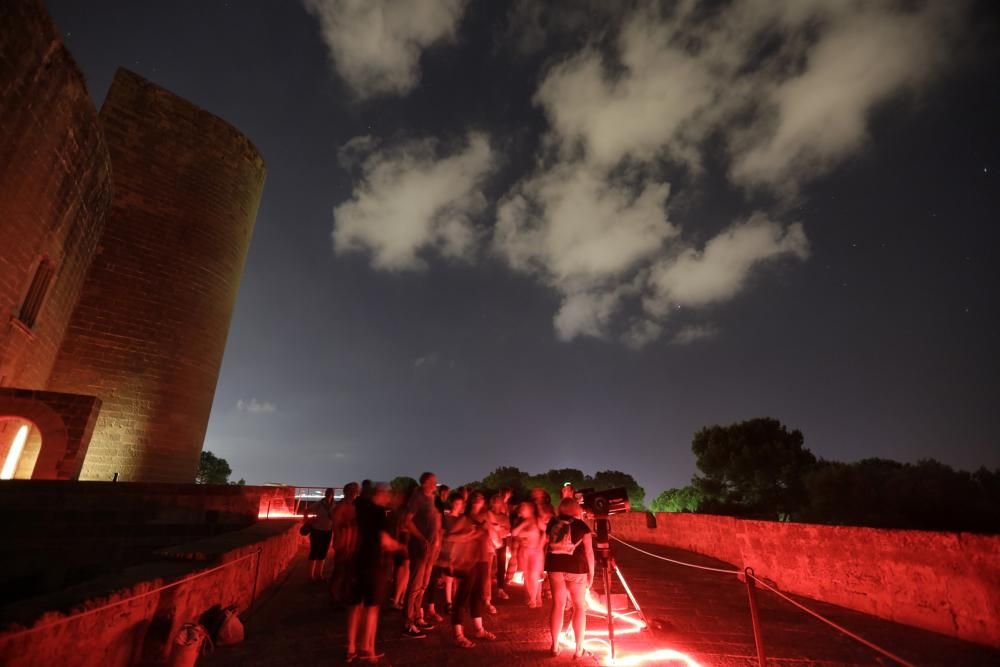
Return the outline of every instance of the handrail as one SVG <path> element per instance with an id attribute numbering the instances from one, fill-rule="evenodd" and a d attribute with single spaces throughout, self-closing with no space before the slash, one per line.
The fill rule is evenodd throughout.
<path id="1" fill-rule="evenodd" d="M 173 587 L 189 582 L 228 567 L 234 564 L 255 556 L 259 559 L 262 552 L 262 548 L 257 548 L 255 551 L 209 569 L 147 591 L 103 605 L 57 619 L 52 622 L 23 629 L 0 635 L 0 643 L 19 637 L 39 631 L 44 630 L 100 612 L 113 608 L 134 600 L 143 598 Z"/>

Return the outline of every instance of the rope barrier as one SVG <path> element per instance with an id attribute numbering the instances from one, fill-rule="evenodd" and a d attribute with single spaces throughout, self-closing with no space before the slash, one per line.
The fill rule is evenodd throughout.
<path id="1" fill-rule="evenodd" d="M 673 559 L 646 551 L 622 540 L 610 534 L 611 539 L 612 539 L 634 550 L 654 558 L 679 565 L 693 568 L 708 571 L 726 574 L 731 574 L 740 575 L 742 571 L 734 569 L 725 569 L 699 565 Z"/>
<path id="2" fill-rule="evenodd" d="M 801 610 L 832 627 L 847 636 L 881 654 L 905 667 L 915 667 L 912 663 L 869 641 L 829 619 L 805 606 L 773 587 L 764 582 L 758 577 L 754 575 L 750 575 L 760 586 L 772 592 Z"/>
<path id="3" fill-rule="evenodd" d="M 749 571 L 746 575 L 751 577 L 756 583 L 808 614 L 825 623 L 850 638 L 875 651 L 905 667 L 916 667 L 912 663 L 862 637 L 814 611 L 773 587 Z M 611 539 L 638 552 L 656 559 L 687 567 L 725 574 L 745 574 L 741 570 L 718 568 L 703 566 L 662 556 L 642 549 L 611 535 Z"/>
<path id="4" fill-rule="evenodd" d="M 81 612 L 63 617 L 50 623 L 0 635 L 0 642 L 5 642 L 35 632 L 47 629 L 122 605 L 133 600 L 143 598 L 173 587 L 178 586 L 210 574 L 252 557 L 261 555 L 261 548 L 257 550 L 233 560 L 176 581 L 158 587 L 148 591 L 118 600 L 114 602 Z"/>

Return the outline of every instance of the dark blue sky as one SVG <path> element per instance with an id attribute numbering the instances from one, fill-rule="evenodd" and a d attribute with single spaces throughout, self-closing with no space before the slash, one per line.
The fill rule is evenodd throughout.
<path id="1" fill-rule="evenodd" d="M 553 318 L 578 282 L 554 277 L 559 256 L 546 255 L 547 267 L 521 271 L 489 241 L 501 203 L 520 191 L 536 205 L 544 201 L 530 179 L 596 153 L 593 133 L 582 157 L 567 157 L 544 142 L 556 135 L 553 109 L 537 94 L 543 81 L 587 48 L 610 59 L 607 81 L 622 75 L 614 52 L 632 11 L 543 17 L 539 36 L 525 29 L 525 3 L 461 3 L 450 34 L 420 50 L 419 81 L 406 90 L 371 92 L 371 81 L 351 80 L 343 58 L 334 65 L 317 17 L 296 2 L 52 2 L 47 4 L 99 105 L 118 66 L 125 66 L 228 120 L 253 140 L 267 160 L 268 179 L 234 317 L 206 444 L 249 482 L 275 481 L 319 485 L 432 471 L 451 484 L 476 480 L 501 464 L 539 473 L 549 468 L 618 469 L 634 474 L 650 496 L 687 482 L 694 470 L 690 437 L 701 426 L 769 415 L 803 431 L 807 446 L 821 457 L 846 460 L 875 456 L 911 461 L 930 456 L 963 468 L 1000 466 L 997 333 L 1000 98 L 996 18 L 985 1 L 959 15 L 935 65 L 912 65 L 911 84 L 891 89 L 893 71 L 883 74 L 887 92 L 862 109 L 861 138 L 821 164 L 812 161 L 753 190 L 736 178 L 737 150 L 745 118 L 734 112 L 697 137 L 701 171 L 672 158 L 628 158 L 618 165 L 633 192 L 658 178 L 671 182 L 666 218 L 683 230 L 684 246 L 699 249 L 731 225 L 762 209 L 783 227 L 800 222 L 809 247 L 754 264 L 725 298 L 673 306 L 680 314 L 653 320 L 664 332 L 641 347 L 623 344 L 624 328 L 652 312 L 638 296 L 623 297 L 615 319 L 599 331 L 558 337 Z M 338 163 L 338 150 L 353 137 L 368 136 L 381 143 L 361 157 L 390 162 L 413 141 L 434 139 L 432 161 L 457 153 L 470 130 L 488 138 L 490 167 L 474 187 L 479 202 L 461 209 L 485 240 L 459 260 L 430 244 L 417 249 L 423 268 L 378 268 L 373 249 L 335 253 L 333 210 L 365 187 L 365 175 Z M 889 29 L 911 15 L 878 17 Z M 682 329 L 706 334 L 683 344 Z M 752 65 L 769 62 L 766 43 Z M 788 27 L 778 38 L 790 42 L 796 31 Z M 775 183 L 797 183 L 792 195 Z"/>

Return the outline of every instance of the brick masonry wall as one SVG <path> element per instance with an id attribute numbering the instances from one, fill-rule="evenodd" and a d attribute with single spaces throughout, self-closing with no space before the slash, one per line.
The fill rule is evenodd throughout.
<path id="1" fill-rule="evenodd" d="M 130 72 L 119 69 L 100 113 L 115 176 L 113 201 L 105 232 L 50 380 L 51 390 L 97 395 L 104 401 L 81 479 L 109 480 L 115 472 L 125 481 L 191 482 L 196 473 L 233 309 L 265 177 L 264 161 L 249 140 L 222 120 Z"/>
<path id="2" fill-rule="evenodd" d="M 236 605 L 239 611 L 247 609 L 254 594 L 258 597 L 284 573 L 302 544 L 296 522 L 286 520 L 261 524 L 232 535 L 227 550 L 220 552 L 218 538 L 208 547 L 212 556 L 208 566 L 203 562 L 163 562 L 126 571 L 117 580 L 108 582 L 112 591 L 104 594 L 78 597 L 72 604 L 70 615 L 55 609 L 67 603 L 67 593 L 35 606 L 35 610 L 51 609 L 23 626 L 9 626 L 0 632 L 0 664 L 12 667 L 34 667 L 38 665 L 59 665 L 63 667 L 123 667 L 139 664 L 163 664 L 169 656 L 174 636 L 184 623 L 197 621 L 200 615 L 214 605 Z M 87 610 L 98 611 L 67 620 L 67 616 Z M 178 585 L 162 590 L 162 585 L 184 580 Z M 208 571 L 225 563 L 233 564 L 214 571 Z M 106 605 L 122 601 L 116 607 Z"/>
<path id="3" fill-rule="evenodd" d="M 1000 648 L 1000 536 L 924 531 L 894 530 L 741 520 L 729 517 L 681 513 L 656 513 L 655 526 L 646 513 L 632 513 L 612 518 L 613 534 L 623 540 L 659 544 L 690 550 L 743 567 L 753 567 L 756 575 L 774 582 L 783 591 L 817 599 L 894 621 Z"/>
<path id="4" fill-rule="evenodd" d="M 37 0 L 6 0 L 0 4 L 0 385 L 42 389 L 45 385 L 95 251 L 111 200 L 110 163 L 97 115 L 83 77 L 64 46 L 49 16 Z M 54 261 L 56 272 L 34 326 L 29 328 L 16 319 L 42 256 Z"/>

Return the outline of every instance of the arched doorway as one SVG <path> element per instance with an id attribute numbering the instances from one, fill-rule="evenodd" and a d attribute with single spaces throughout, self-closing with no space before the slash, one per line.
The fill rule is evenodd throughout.
<path id="1" fill-rule="evenodd" d="M 100 399 L 90 396 L 53 392 L 0 388 L 0 474 L 0 478 L 62 479 L 73 480 L 78 479 L 101 404 Z"/>
<path id="2" fill-rule="evenodd" d="M 23 453 L 31 428 L 31 424 L 20 419 L 11 417 L 0 418 L 0 480 L 8 480 L 14 478 Z"/>

